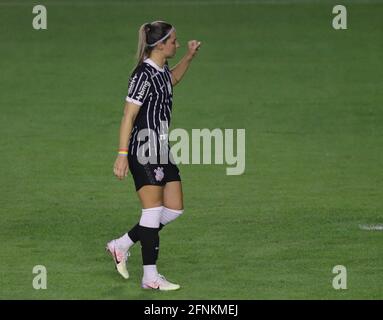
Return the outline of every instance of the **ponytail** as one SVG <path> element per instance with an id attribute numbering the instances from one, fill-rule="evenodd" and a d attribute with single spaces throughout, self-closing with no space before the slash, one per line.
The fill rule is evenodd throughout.
<path id="1" fill-rule="evenodd" d="M 150 24 L 148 23 L 144 23 L 140 28 L 138 33 L 139 35 L 137 51 L 136 57 L 137 59 L 137 65 L 140 65 L 146 57 L 147 53 L 147 37 L 146 35 L 147 33 L 150 29 Z"/>

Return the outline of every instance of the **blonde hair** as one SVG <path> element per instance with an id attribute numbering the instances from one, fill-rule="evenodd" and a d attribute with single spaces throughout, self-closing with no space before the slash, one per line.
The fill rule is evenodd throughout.
<path id="1" fill-rule="evenodd" d="M 142 24 L 139 29 L 138 36 L 138 44 L 136 57 L 137 59 L 137 66 L 141 64 L 145 59 L 149 57 L 151 52 L 155 47 L 158 42 L 166 42 L 173 28 L 172 25 L 167 23 L 163 21 L 154 21 L 156 22 Z"/>

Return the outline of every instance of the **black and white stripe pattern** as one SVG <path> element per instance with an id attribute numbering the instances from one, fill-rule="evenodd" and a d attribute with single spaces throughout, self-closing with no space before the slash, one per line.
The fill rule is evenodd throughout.
<path id="1" fill-rule="evenodd" d="M 149 141 L 149 149 L 146 156 L 165 154 L 169 151 L 168 144 L 168 130 L 170 125 L 172 106 L 172 92 L 171 73 L 167 64 L 162 68 L 158 67 L 151 59 L 147 59 L 134 70 L 129 82 L 128 94 L 125 100 L 141 107 L 135 120 L 132 131 L 129 146 L 129 153 L 138 157 L 138 151 L 141 145 Z M 149 129 L 153 130 L 149 137 L 144 140 L 140 139 L 139 132 L 143 129 Z"/>

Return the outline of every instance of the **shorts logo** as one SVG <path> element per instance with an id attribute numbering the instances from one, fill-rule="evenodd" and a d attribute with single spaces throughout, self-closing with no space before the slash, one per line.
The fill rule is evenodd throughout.
<path id="1" fill-rule="evenodd" d="M 163 167 L 157 167 L 157 169 L 154 169 L 155 174 L 155 178 L 157 181 L 161 181 L 164 177 Z"/>

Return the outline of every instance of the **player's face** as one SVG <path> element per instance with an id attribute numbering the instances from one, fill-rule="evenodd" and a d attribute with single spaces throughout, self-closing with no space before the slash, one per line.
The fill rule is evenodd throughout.
<path id="1" fill-rule="evenodd" d="M 163 52 L 166 58 L 172 58 L 176 53 L 177 48 L 179 48 L 179 44 L 176 37 L 176 33 L 177 32 L 173 31 L 170 36 L 165 43 L 163 48 Z"/>

